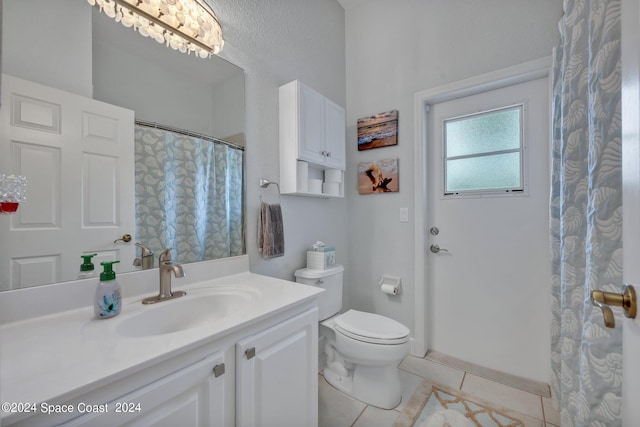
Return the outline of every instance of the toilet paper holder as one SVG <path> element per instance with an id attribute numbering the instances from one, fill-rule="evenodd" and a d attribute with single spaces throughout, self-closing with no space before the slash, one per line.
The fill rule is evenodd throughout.
<path id="1" fill-rule="evenodd" d="M 379 281 L 379 284 L 383 293 L 390 295 L 399 295 L 401 292 L 401 278 L 397 276 L 386 275 L 382 275 Z"/>

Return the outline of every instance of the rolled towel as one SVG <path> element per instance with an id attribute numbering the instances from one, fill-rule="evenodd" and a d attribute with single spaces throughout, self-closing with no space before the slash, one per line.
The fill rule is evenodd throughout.
<path id="1" fill-rule="evenodd" d="M 462 414 L 452 409 L 445 409 L 437 412 L 425 419 L 418 427 L 475 427 L 475 423 L 474 423 Z"/>

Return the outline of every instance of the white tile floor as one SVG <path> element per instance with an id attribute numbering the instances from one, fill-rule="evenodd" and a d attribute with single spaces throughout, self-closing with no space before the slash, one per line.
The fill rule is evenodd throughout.
<path id="1" fill-rule="evenodd" d="M 319 382 L 319 427 L 391 427 L 409 399 L 423 380 L 428 379 L 432 382 L 463 391 L 486 401 L 494 403 L 520 413 L 526 427 L 556 427 L 560 425 L 559 415 L 553 408 L 551 400 L 492 381 L 429 360 L 408 356 L 400 365 L 400 375 L 403 388 L 402 401 L 398 407 L 392 410 L 384 410 L 367 405 L 344 394 L 331 386 L 320 375 Z"/>

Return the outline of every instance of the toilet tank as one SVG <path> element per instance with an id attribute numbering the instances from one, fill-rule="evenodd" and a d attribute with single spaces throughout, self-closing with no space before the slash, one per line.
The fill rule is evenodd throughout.
<path id="1" fill-rule="evenodd" d="M 342 305 L 343 285 L 343 274 L 344 268 L 340 265 L 336 265 L 329 269 L 322 270 L 310 269 L 300 269 L 295 271 L 296 282 L 325 289 L 325 292 L 319 295 L 318 299 L 319 313 L 319 320 L 324 320 L 332 316 L 340 311 Z"/>

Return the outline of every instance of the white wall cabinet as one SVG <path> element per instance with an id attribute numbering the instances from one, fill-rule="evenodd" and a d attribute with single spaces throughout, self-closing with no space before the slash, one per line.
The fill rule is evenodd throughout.
<path id="1" fill-rule="evenodd" d="M 237 392 L 236 406 L 238 426 L 249 427 L 272 426 L 289 427 L 317 426 L 318 419 L 317 406 L 317 327 L 313 327 L 317 320 L 317 309 L 306 312 L 264 331 L 240 341 L 236 346 L 236 363 L 237 371 L 236 382 Z"/>
<path id="2" fill-rule="evenodd" d="M 280 172 L 280 186 L 282 194 L 315 195 L 326 197 L 337 196 L 342 198 L 345 193 L 341 184 L 339 194 L 318 194 L 310 191 L 306 181 L 310 179 L 323 179 L 324 169 L 338 169 L 344 171 L 346 167 L 345 138 L 346 127 L 345 110 L 309 87 L 296 80 L 281 86 L 279 90 Z M 306 161 L 305 173 L 301 174 L 297 161 Z"/>

